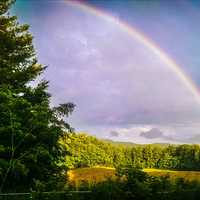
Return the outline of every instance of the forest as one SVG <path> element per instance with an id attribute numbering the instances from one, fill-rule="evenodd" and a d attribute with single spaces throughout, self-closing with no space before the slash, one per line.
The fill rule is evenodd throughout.
<path id="1" fill-rule="evenodd" d="M 125 200 L 131 199 L 135 200 L 140 199 L 144 200 L 159 199 L 199 199 L 200 195 L 200 183 L 197 181 L 190 181 L 179 178 L 172 180 L 167 176 L 154 177 L 141 170 L 147 168 L 167 169 L 195 171 L 200 170 L 200 145 L 173 145 L 151 144 L 153 145 L 122 144 L 110 141 L 97 139 L 96 137 L 85 134 L 77 134 L 67 121 L 67 117 L 72 114 L 75 107 L 74 103 L 66 102 L 53 107 L 50 104 L 52 95 L 48 93 L 49 82 L 44 80 L 36 81 L 38 77 L 46 70 L 46 66 L 39 64 L 37 58 L 36 51 L 33 44 L 33 37 L 29 30 L 29 25 L 25 24 L 20 24 L 16 16 L 12 16 L 8 13 L 11 5 L 15 2 L 12 0 L 0 0 L 0 199 L 23 199 L 45 200 L 82 199 L 88 199 L 102 200 L 106 199 Z M 116 169 L 116 179 L 109 178 L 101 182 L 91 185 L 83 184 L 79 191 L 74 187 L 69 184 L 67 173 L 70 169 L 87 167 L 91 168 L 97 166 L 111 167 Z M 35 80 L 36 84 L 32 84 Z"/>
<path id="2" fill-rule="evenodd" d="M 92 136 L 86 134 L 82 134 L 68 133 L 64 138 L 61 143 L 63 144 L 66 150 L 67 154 L 65 157 L 65 163 L 67 168 L 92 167 L 98 165 L 110 167 L 129 166 L 142 169 L 145 168 L 171 169 L 182 170 L 200 170 L 200 145 L 174 145 L 166 144 L 164 145 L 160 144 L 138 145 L 134 144 L 132 145 L 120 144 L 113 142 L 104 140 L 100 140 Z"/>

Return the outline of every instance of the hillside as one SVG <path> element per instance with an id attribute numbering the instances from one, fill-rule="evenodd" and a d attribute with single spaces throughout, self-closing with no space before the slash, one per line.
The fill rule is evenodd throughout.
<path id="1" fill-rule="evenodd" d="M 77 187 L 84 183 L 92 184 L 96 183 L 100 183 L 109 179 L 116 179 L 116 174 L 115 176 L 116 170 L 113 168 L 104 167 L 100 167 L 96 166 L 98 167 L 84 168 L 73 169 L 68 172 L 68 173 L 70 184 L 71 184 Z M 172 181 L 177 179 L 178 178 L 182 178 L 187 181 L 195 181 L 200 182 L 200 172 L 194 171 L 181 171 L 169 170 L 149 169 L 147 168 L 142 170 L 152 176 L 160 177 L 169 176 Z"/>
<path id="2" fill-rule="evenodd" d="M 170 145 L 166 144 L 164 145 L 160 144 L 140 145 L 132 145 L 124 143 L 120 143 L 116 142 L 100 140 L 93 136 L 90 136 L 86 134 L 80 134 L 70 133 L 65 135 L 65 138 L 61 141 L 60 141 L 67 154 L 65 157 L 65 164 L 67 168 L 93 167 L 96 166 L 112 167 L 115 168 L 119 166 L 130 166 L 140 168 L 153 168 L 164 169 L 187 170 L 200 170 L 200 145 Z"/>

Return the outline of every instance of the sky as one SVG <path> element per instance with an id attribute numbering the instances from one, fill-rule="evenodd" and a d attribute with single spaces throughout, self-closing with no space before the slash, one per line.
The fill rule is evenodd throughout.
<path id="1" fill-rule="evenodd" d="M 200 143 L 200 103 L 196 101 L 191 91 L 163 59 L 157 55 L 149 48 L 135 37 L 131 36 L 110 19 L 106 21 L 106 17 L 101 17 L 78 6 L 73 6 L 67 0 L 17 0 L 10 13 L 17 15 L 21 23 L 30 23 L 30 30 L 34 37 L 34 42 L 39 62 L 49 67 L 42 77 L 50 81 L 49 86 L 49 91 L 52 95 L 52 105 L 58 105 L 59 103 L 72 102 L 76 104 L 75 110 L 68 120 L 76 131 L 89 133 L 101 138 L 138 143 Z M 187 77 L 193 81 L 198 89 L 200 89 L 200 42 L 199 38 L 200 32 L 200 1 L 175 0 L 171 1 L 154 0 L 150 1 L 144 0 L 108 0 L 81 1 L 80 5 L 85 3 L 94 9 L 98 9 L 109 15 L 114 17 L 116 21 L 124 22 L 140 32 L 153 42 L 180 67 Z"/>

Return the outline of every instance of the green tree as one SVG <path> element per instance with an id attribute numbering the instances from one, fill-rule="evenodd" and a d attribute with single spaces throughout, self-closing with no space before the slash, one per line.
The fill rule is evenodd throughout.
<path id="1" fill-rule="evenodd" d="M 63 104 L 55 108 L 49 108 L 50 96 L 47 92 L 48 85 L 48 81 L 42 81 L 33 87 L 31 83 L 47 68 L 38 64 L 34 48 L 32 43 L 33 37 L 28 31 L 29 25 L 20 25 L 15 16 L 11 16 L 7 13 L 9 6 L 14 2 L 10 0 L 1 0 L 0 3 L 0 192 L 5 191 L 21 191 L 31 189 L 36 189 L 51 190 L 56 184 L 61 176 L 62 168 L 58 164 L 63 158 L 64 153 L 58 139 L 63 136 L 64 132 L 71 130 L 70 126 L 65 122 L 65 117 L 74 110 L 74 105 L 71 103 Z"/>

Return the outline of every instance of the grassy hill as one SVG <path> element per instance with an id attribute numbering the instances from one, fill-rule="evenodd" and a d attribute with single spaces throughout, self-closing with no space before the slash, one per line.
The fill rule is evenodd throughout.
<path id="1" fill-rule="evenodd" d="M 96 166 L 98 167 L 87 168 L 83 168 L 73 169 L 68 172 L 69 180 L 72 185 L 76 185 L 77 186 L 84 182 L 89 183 L 89 184 L 96 183 L 104 181 L 109 178 L 115 178 L 115 170 L 114 168 L 102 167 Z M 200 183 L 200 171 L 181 171 L 169 170 L 151 169 L 147 168 L 147 169 L 142 170 L 153 176 L 166 176 L 166 175 L 170 176 L 171 179 L 181 178 L 185 179 L 189 181 L 199 181 Z"/>
<path id="2" fill-rule="evenodd" d="M 156 169 L 152 169 L 146 168 L 148 169 L 144 169 L 144 171 L 151 175 L 156 176 L 164 176 L 169 175 L 171 179 L 182 178 L 183 178 L 189 181 L 200 181 L 200 171 L 182 171 L 168 170 Z"/>
<path id="3" fill-rule="evenodd" d="M 96 183 L 104 181 L 109 178 L 114 178 L 115 176 L 115 170 L 114 168 L 104 167 L 93 167 L 91 168 L 81 168 L 69 170 L 68 173 L 69 180 L 72 185 L 79 185 L 83 182 L 92 183 Z"/>

